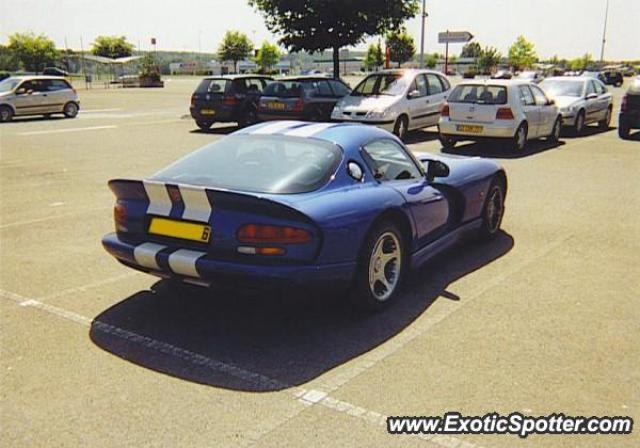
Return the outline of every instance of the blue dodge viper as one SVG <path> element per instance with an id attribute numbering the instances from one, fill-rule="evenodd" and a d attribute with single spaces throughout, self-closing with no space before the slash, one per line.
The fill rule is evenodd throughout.
<path id="1" fill-rule="evenodd" d="M 145 180 L 112 180 L 108 183 L 115 196 L 115 233 L 106 234 L 102 242 L 107 251 L 126 266 L 158 276 L 204 286 L 230 279 L 244 283 L 293 283 L 308 285 L 349 285 L 351 298 L 360 306 L 378 310 L 394 300 L 403 275 L 469 234 L 489 238 L 500 230 L 508 181 L 504 170 L 493 161 L 476 158 L 454 158 L 425 154 L 413 155 L 396 136 L 375 127 L 353 124 L 282 121 L 259 124 L 230 134 L 190 154 Z"/>

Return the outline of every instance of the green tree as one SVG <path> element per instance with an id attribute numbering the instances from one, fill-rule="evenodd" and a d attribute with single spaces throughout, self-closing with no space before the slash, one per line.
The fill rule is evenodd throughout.
<path id="1" fill-rule="evenodd" d="M 368 70 L 374 70 L 380 68 L 384 63 L 384 55 L 383 51 L 379 42 L 376 44 L 371 44 L 368 48 L 364 61 L 365 68 Z"/>
<path id="2" fill-rule="evenodd" d="M 581 57 L 574 59 L 569 62 L 569 66 L 572 71 L 581 71 L 586 69 L 593 63 L 593 59 L 590 53 L 586 53 Z"/>
<path id="3" fill-rule="evenodd" d="M 224 61 L 232 61 L 234 65 L 234 72 L 237 72 L 237 67 L 238 61 L 245 59 L 253 52 L 253 45 L 246 34 L 239 31 L 227 31 L 218 49 L 218 57 Z"/>
<path id="4" fill-rule="evenodd" d="M 490 72 L 501 62 L 502 56 L 496 48 L 486 46 L 481 52 L 477 60 L 477 64 L 480 70 L 484 73 Z"/>
<path id="5" fill-rule="evenodd" d="M 412 37 L 407 32 L 404 27 L 387 34 L 386 40 L 386 44 L 389 49 L 391 60 L 396 61 L 399 68 L 404 63 L 412 59 L 416 52 L 415 43 Z"/>
<path id="6" fill-rule="evenodd" d="M 153 53 L 148 52 L 145 53 L 140 62 L 140 76 L 155 81 L 160 81 L 161 78 L 160 73 L 159 66 Z"/>
<path id="7" fill-rule="evenodd" d="M 436 67 L 439 57 L 440 56 L 436 53 L 432 53 L 434 54 L 430 54 L 426 55 L 425 60 L 425 66 L 430 69 L 432 69 Z"/>
<path id="8" fill-rule="evenodd" d="M 257 0 L 248 0 L 249 4 L 263 13 L 269 30 L 282 36 L 279 42 L 293 52 L 304 50 L 314 53 L 332 48 L 333 54 L 334 77 L 339 77 L 340 48 L 360 43 L 368 36 L 383 35 L 388 31 L 398 27 L 407 19 L 414 17 L 419 9 L 419 0 Z"/>
<path id="9" fill-rule="evenodd" d="M 266 41 L 264 41 L 261 47 L 258 51 L 256 56 L 254 60 L 259 67 L 262 73 L 267 73 L 271 72 L 273 66 L 279 62 L 281 55 L 280 51 L 277 46 Z"/>
<path id="10" fill-rule="evenodd" d="M 19 69 L 19 61 L 16 56 L 14 52 L 8 46 L 0 45 L 0 71 L 15 71 Z"/>
<path id="11" fill-rule="evenodd" d="M 12 53 L 20 65 L 27 71 L 40 71 L 48 65 L 52 65 L 57 59 L 59 54 L 55 47 L 54 42 L 43 34 L 37 35 L 30 33 L 16 33 L 9 36 L 8 50 Z"/>
<path id="12" fill-rule="evenodd" d="M 531 67 L 536 62 L 538 58 L 532 43 L 526 40 L 524 36 L 519 36 L 514 44 L 509 49 L 508 55 L 510 64 L 515 70 L 519 70 Z"/>
<path id="13" fill-rule="evenodd" d="M 125 36 L 97 36 L 92 44 L 91 53 L 95 55 L 114 59 L 118 58 L 131 56 L 134 48 L 132 44 L 128 42 Z"/>
<path id="14" fill-rule="evenodd" d="M 481 45 L 477 42 L 469 42 L 463 46 L 460 57 L 465 58 L 472 58 L 477 59 L 481 55 L 482 51 Z"/>

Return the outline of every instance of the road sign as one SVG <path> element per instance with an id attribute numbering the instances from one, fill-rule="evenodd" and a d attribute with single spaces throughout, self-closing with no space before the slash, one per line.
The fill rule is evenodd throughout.
<path id="1" fill-rule="evenodd" d="M 447 43 L 465 43 L 471 40 L 474 36 L 470 33 L 466 31 L 447 31 L 445 32 L 440 32 L 438 35 L 438 40 L 440 44 Z"/>

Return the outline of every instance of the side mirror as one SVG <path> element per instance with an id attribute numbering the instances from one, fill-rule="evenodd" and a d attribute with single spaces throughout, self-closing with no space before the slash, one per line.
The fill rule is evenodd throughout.
<path id="1" fill-rule="evenodd" d="M 15 94 L 18 95 L 22 95 L 27 93 L 27 91 L 26 89 L 21 87 L 21 88 L 16 89 Z"/>
<path id="2" fill-rule="evenodd" d="M 588 100 L 597 98 L 599 96 L 595 93 L 592 93 L 588 94 L 585 98 Z"/>
<path id="3" fill-rule="evenodd" d="M 554 99 L 550 99 L 547 101 L 547 105 L 550 106 L 552 106 L 556 104 L 555 100 Z"/>
<path id="4" fill-rule="evenodd" d="M 421 96 L 421 94 L 419 90 L 414 90 L 410 92 L 409 91 L 408 98 L 411 99 L 417 98 Z"/>
<path id="5" fill-rule="evenodd" d="M 430 160 L 428 161 L 426 177 L 429 182 L 432 182 L 435 178 L 444 177 L 448 177 L 450 173 L 449 167 L 443 162 L 436 160 Z"/>

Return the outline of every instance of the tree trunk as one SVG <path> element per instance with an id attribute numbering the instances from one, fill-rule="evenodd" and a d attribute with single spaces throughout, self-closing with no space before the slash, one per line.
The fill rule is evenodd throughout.
<path id="1" fill-rule="evenodd" d="M 334 45 L 333 50 L 333 76 L 336 80 L 340 78 L 340 66 L 339 53 L 340 47 Z"/>

